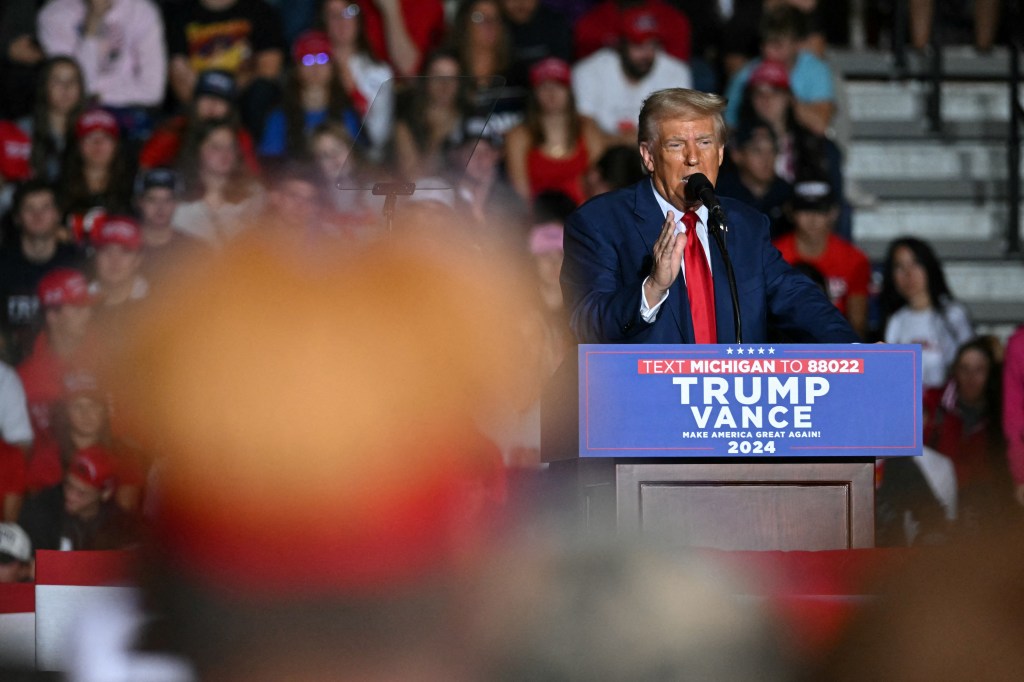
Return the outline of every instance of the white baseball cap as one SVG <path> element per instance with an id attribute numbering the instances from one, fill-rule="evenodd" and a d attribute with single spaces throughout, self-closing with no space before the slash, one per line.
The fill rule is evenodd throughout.
<path id="1" fill-rule="evenodd" d="M 32 555 L 31 542 L 27 534 L 19 525 L 12 523 L 0 523 L 0 561 L 5 555 L 21 562 L 30 562 Z"/>

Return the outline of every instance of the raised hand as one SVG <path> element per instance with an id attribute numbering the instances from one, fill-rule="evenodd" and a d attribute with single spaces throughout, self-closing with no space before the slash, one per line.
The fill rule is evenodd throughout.
<path id="1" fill-rule="evenodd" d="M 653 261 L 652 269 L 644 287 L 644 296 L 649 306 L 656 305 L 662 298 L 680 274 L 682 260 L 686 237 L 676 232 L 676 219 L 673 211 L 669 211 L 659 236 L 652 249 Z"/>

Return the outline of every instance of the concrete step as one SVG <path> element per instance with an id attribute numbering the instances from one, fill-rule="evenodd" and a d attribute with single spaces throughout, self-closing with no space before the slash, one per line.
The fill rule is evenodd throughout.
<path id="1" fill-rule="evenodd" d="M 919 78 L 927 75 L 930 65 L 923 55 L 908 51 L 906 73 L 901 73 L 897 70 L 894 57 L 890 51 L 873 49 L 830 48 L 828 58 L 831 65 L 847 79 L 888 79 Z M 949 78 L 1006 80 L 1009 72 L 1009 52 L 1005 46 L 997 46 L 990 53 L 982 55 L 969 46 L 946 47 L 942 51 L 942 62 L 944 71 Z"/>
<path id="2" fill-rule="evenodd" d="M 1024 262 L 1016 261 L 993 262 L 989 261 L 953 261 L 944 263 L 944 270 L 951 289 L 957 297 L 963 300 L 975 302 L 1010 303 L 1020 306 L 1021 314 L 1020 319 L 1024 321 Z"/>
<path id="3" fill-rule="evenodd" d="M 891 81 L 846 81 L 847 114 L 854 124 L 870 122 L 913 123 L 924 124 L 926 95 L 930 92 L 926 84 L 915 81 L 895 82 Z M 940 87 L 942 120 L 948 124 L 983 121 L 1007 122 L 1010 116 L 1010 92 L 1007 83 L 977 82 L 947 82 Z"/>
<path id="4" fill-rule="evenodd" d="M 976 207 L 991 206 L 1005 202 L 1007 195 L 1008 183 L 1004 180 L 959 180 L 955 181 L 919 179 L 898 179 L 869 177 L 857 179 L 857 186 L 860 191 L 874 197 L 876 201 L 903 200 L 956 201 L 969 203 Z"/>
<path id="5" fill-rule="evenodd" d="M 889 242 L 898 236 L 907 235 L 915 236 L 931 242 L 942 259 L 958 259 L 971 258 L 998 259 L 1003 257 L 1005 250 L 1007 217 L 1005 207 L 1000 205 L 982 209 L 968 204 L 955 202 L 886 201 L 869 208 L 857 208 L 853 215 L 853 237 L 856 244 L 873 260 L 881 259 Z M 1017 293 L 1024 301 L 1024 286 Z M 1018 228 L 1023 236 L 1024 230 Z"/>
<path id="6" fill-rule="evenodd" d="M 847 151 L 845 162 L 845 174 L 852 179 L 933 180 L 968 182 L 1007 178 L 1007 148 L 1005 142 L 954 141 L 940 144 L 933 141 L 872 141 L 854 140 Z"/>
<path id="7" fill-rule="evenodd" d="M 981 262 L 1002 262 L 1007 259 L 1004 239 L 977 240 L 953 239 L 936 239 L 917 233 L 910 235 L 927 240 L 932 246 L 942 262 L 954 262 L 958 259 L 971 259 Z M 910 234 L 906 232 L 902 232 L 883 237 L 856 239 L 856 244 L 869 258 L 873 262 L 882 263 L 889 244 L 893 238 Z"/>
<path id="8" fill-rule="evenodd" d="M 1006 141 L 1009 136 L 1009 120 L 979 120 L 952 121 L 947 118 L 943 121 L 939 132 L 933 131 L 923 114 L 912 119 L 899 121 L 889 120 L 867 120 L 849 121 L 850 136 L 856 140 L 868 140 L 873 141 L 884 140 L 927 141 L 933 143 L 943 143 L 950 140 L 963 140 Z"/>
<path id="9" fill-rule="evenodd" d="M 1001 263 L 985 262 L 945 262 L 944 269 L 948 283 L 955 296 L 966 304 L 976 324 L 1011 326 L 1024 320 L 1024 263 L 1018 261 Z"/>

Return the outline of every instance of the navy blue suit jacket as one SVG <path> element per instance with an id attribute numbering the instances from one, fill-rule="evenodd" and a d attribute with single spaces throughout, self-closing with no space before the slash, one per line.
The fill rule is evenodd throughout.
<path id="1" fill-rule="evenodd" d="M 695 343 L 684 278 L 678 276 L 653 322 L 645 322 L 640 314 L 642 285 L 652 268 L 652 250 L 665 220 L 648 178 L 634 185 L 593 198 L 575 211 L 566 221 L 561 285 L 572 328 L 581 343 L 645 343 L 654 344 Z M 797 342 L 848 343 L 860 340 L 842 315 L 813 282 L 789 266 L 770 242 L 768 217 L 733 199 L 720 199 L 730 227 L 724 238 L 735 271 L 744 343 L 765 343 L 769 327 L 786 332 L 787 339 Z M 709 240 L 714 284 L 718 344 L 736 343 L 733 309 L 723 256 L 714 239 Z"/>

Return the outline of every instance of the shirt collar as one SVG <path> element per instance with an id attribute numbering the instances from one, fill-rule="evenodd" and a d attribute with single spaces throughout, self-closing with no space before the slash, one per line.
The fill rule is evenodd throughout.
<path id="1" fill-rule="evenodd" d="M 672 211 L 678 223 L 682 217 L 682 212 L 670 203 L 663 197 L 660 194 L 654 186 L 652 180 L 650 184 L 652 191 L 661 211 L 666 218 L 668 211 Z M 699 220 L 698 226 L 702 226 L 707 227 L 708 211 L 707 207 L 702 204 L 695 210 Z"/>

